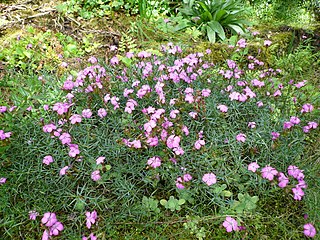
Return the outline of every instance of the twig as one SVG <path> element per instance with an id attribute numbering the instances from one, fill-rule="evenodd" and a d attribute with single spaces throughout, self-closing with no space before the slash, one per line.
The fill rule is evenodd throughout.
<path id="1" fill-rule="evenodd" d="M 55 11 L 55 9 L 51 9 L 51 10 L 46 12 L 40 13 L 30 16 L 29 16 L 24 19 L 30 19 L 43 16 L 47 15 Z"/>
<path id="2" fill-rule="evenodd" d="M 56 11 L 55 9 L 49 9 L 49 11 L 41 13 L 40 13 L 30 16 L 21 19 L 19 16 L 14 16 L 19 19 L 16 21 L 12 21 L 8 23 L 4 24 L 0 26 L 0 31 L 12 26 L 18 23 L 24 22 L 26 20 L 35 18 L 44 16 Z"/>
<path id="3" fill-rule="evenodd" d="M 92 33 L 103 34 L 111 36 L 115 36 L 113 35 L 120 37 L 121 37 L 121 34 L 113 32 L 101 30 L 92 30 L 80 29 L 81 32 Z"/>
<path id="4" fill-rule="evenodd" d="M 202 218 L 196 219 L 179 219 L 171 221 L 165 221 L 147 222 L 140 222 L 142 223 L 136 222 L 117 222 L 111 224 L 113 225 L 143 225 L 150 224 L 159 225 L 166 224 L 170 225 L 178 223 L 183 223 L 195 221 L 203 222 L 205 221 L 217 219 L 223 218 L 227 217 L 225 215 L 223 216 L 210 216 Z M 227 216 L 232 216 L 233 215 L 229 215 Z"/>

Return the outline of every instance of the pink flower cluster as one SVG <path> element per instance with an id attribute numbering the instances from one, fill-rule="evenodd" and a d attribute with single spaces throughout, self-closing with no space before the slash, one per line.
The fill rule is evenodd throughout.
<path id="1" fill-rule="evenodd" d="M 10 137 L 12 133 L 10 132 L 5 132 L 2 130 L 0 130 L 0 140 L 6 140 L 4 139 L 10 138 Z"/>
<path id="2" fill-rule="evenodd" d="M 210 186 L 216 183 L 217 182 L 216 175 L 213 173 L 207 173 L 203 175 L 202 180 L 205 183 L 209 186 Z"/>
<path id="3" fill-rule="evenodd" d="M 97 213 L 95 210 L 91 212 L 87 212 L 85 213 L 86 217 L 86 225 L 88 229 L 90 229 L 93 223 L 94 224 L 95 224 L 97 220 L 98 216 L 97 217 Z"/>
<path id="4" fill-rule="evenodd" d="M 161 166 L 161 158 L 157 156 L 154 157 L 150 158 L 149 158 L 147 162 L 147 164 L 153 168 L 156 168 Z"/>
<path id="5" fill-rule="evenodd" d="M 236 220 L 233 218 L 229 216 L 228 215 L 223 223 L 224 228 L 225 227 L 227 232 L 237 231 L 241 230 L 240 229 Z"/>
<path id="6" fill-rule="evenodd" d="M 298 182 L 292 190 L 293 194 L 293 198 L 300 201 L 305 194 L 304 193 L 302 189 L 307 188 L 307 184 L 305 183 L 304 178 L 303 170 L 301 170 L 297 167 L 292 165 L 290 165 L 287 171 L 289 176 L 290 176 L 297 180 Z M 285 188 L 288 184 L 289 183 L 289 179 L 284 173 L 280 172 L 279 172 L 274 168 L 270 166 L 266 166 L 261 170 L 261 174 L 262 178 L 264 178 L 270 181 L 273 181 L 276 176 L 278 181 L 278 186 L 281 188 Z M 254 172 L 255 172 L 261 167 L 255 162 L 253 162 L 248 165 L 248 170 Z"/>
<path id="7" fill-rule="evenodd" d="M 185 183 L 186 183 L 192 180 L 192 176 L 189 174 L 184 174 L 183 177 L 178 177 L 175 182 L 176 183 L 176 187 L 179 189 L 184 189 L 185 187 Z"/>
<path id="8" fill-rule="evenodd" d="M 47 240 L 51 237 L 49 236 L 57 236 L 64 228 L 63 224 L 57 220 L 56 215 L 55 213 L 48 212 L 44 214 L 42 220 L 41 218 L 41 223 L 45 225 L 45 226 L 49 228 L 45 230 L 42 236 L 42 240 Z"/>

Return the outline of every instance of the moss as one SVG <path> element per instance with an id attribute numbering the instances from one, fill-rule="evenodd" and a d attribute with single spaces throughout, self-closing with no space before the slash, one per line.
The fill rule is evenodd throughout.
<path id="1" fill-rule="evenodd" d="M 211 54 L 205 55 L 204 59 L 215 64 L 223 63 L 227 59 L 229 55 L 230 49 L 227 44 L 223 43 L 217 43 L 201 42 L 202 43 L 193 44 L 195 45 L 189 48 L 188 47 L 187 53 L 189 53 L 200 52 L 205 53 L 206 50 L 209 49 L 211 50 Z"/>

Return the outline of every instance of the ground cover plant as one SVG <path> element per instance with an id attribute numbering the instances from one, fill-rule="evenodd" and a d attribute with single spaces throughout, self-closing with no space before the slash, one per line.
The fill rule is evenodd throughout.
<path id="1" fill-rule="evenodd" d="M 10 118 L 12 125 L 1 128 L 1 146 L 7 150 L 2 154 L 1 187 L 1 234 L 7 238 L 18 238 L 22 236 L 28 239 L 42 238 L 91 239 L 143 237 L 160 238 L 161 232 L 171 226 L 185 231 L 164 235 L 170 238 L 250 238 L 267 236 L 273 239 L 281 236 L 285 239 L 293 238 L 314 237 L 316 233 L 314 218 L 308 219 L 308 208 L 304 203 L 304 198 L 308 198 L 308 186 L 314 184 L 298 163 L 304 158 L 305 142 L 314 141 L 318 135 L 319 95 L 306 96 L 309 82 L 286 78 L 282 70 L 269 68 L 258 56 L 249 55 L 246 40 L 240 39 L 229 45 L 228 56 L 224 64 L 216 65 L 206 60 L 213 54 L 210 49 L 186 55 L 180 46 L 170 43 L 157 50 L 115 55 L 106 63 L 100 62 L 94 57 L 88 58 L 88 65 L 78 72 L 72 71 L 62 79 L 57 79 L 62 96 L 53 102 L 41 103 L 33 101 L 27 109 L 6 105 L 1 107 L 1 119 Z M 261 43 L 261 57 L 272 43 L 267 40 Z M 111 47 L 111 53 L 117 48 Z M 273 232 L 267 231 L 272 226 Z M 151 231 L 156 226 L 157 231 Z"/>

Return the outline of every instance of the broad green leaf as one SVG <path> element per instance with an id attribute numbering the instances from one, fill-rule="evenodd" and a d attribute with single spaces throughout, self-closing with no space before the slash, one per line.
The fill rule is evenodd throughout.
<path id="1" fill-rule="evenodd" d="M 236 25 L 232 24 L 228 24 L 227 26 L 232 29 L 235 33 L 239 34 L 243 34 L 244 32 L 242 28 Z"/>
<path id="2" fill-rule="evenodd" d="M 222 10 L 218 10 L 214 15 L 214 19 L 213 17 L 214 20 L 219 22 L 222 17 L 224 17 L 227 13 L 228 12 L 223 9 L 220 9 Z"/>
<path id="3" fill-rule="evenodd" d="M 206 26 L 207 36 L 209 40 L 211 43 L 215 43 L 216 41 L 216 32 L 213 30 L 212 30 L 210 26 Z"/>
<path id="4" fill-rule="evenodd" d="M 160 202 L 161 205 L 165 206 L 167 204 L 167 200 L 163 199 L 161 199 Z"/>
<path id="5" fill-rule="evenodd" d="M 225 33 L 223 28 L 219 22 L 215 21 L 212 21 L 207 24 L 211 27 L 211 29 L 217 33 L 219 34 L 217 35 L 221 38 L 220 39 L 224 40 L 225 38 Z"/>
<path id="6" fill-rule="evenodd" d="M 24 51 L 23 53 L 26 57 L 30 59 L 32 55 L 32 53 L 28 51 Z"/>
<path id="7" fill-rule="evenodd" d="M 222 190 L 222 195 L 226 197 L 231 197 L 233 195 L 232 192 L 225 190 L 223 192 Z"/>
<path id="8" fill-rule="evenodd" d="M 179 199 L 178 203 L 179 205 L 183 205 L 185 203 L 185 199 Z"/>

